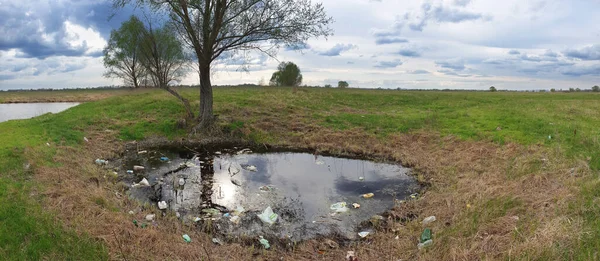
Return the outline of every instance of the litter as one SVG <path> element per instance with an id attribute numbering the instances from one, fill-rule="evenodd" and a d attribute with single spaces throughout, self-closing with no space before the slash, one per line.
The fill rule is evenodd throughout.
<path id="1" fill-rule="evenodd" d="M 347 205 L 346 207 L 346 202 L 339 202 L 332 204 L 330 207 L 330 209 L 335 211 L 336 213 L 340 213 L 347 212 L 348 210 Z"/>
<path id="2" fill-rule="evenodd" d="M 162 210 L 166 209 L 168 206 L 166 202 L 164 201 L 160 201 L 159 203 L 158 201 L 158 205 L 157 203 L 159 209 Z"/>
<path id="3" fill-rule="evenodd" d="M 134 173 L 133 170 L 127 170 L 126 173 L 129 174 L 133 174 Z"/>
<path id="4" fill-rule="evenodd" d="M 223 243 L 217 238 L 212 238 L 212 242 L 219 245 L 223 245 Z"/>
<path id="5" fill-rule="evenodd" d="M 359 232 L 358 235 L 362 238 L 363 238 L 367 237 L 370 233 L 371 232 L 365 231 L 361 232 Z"/>
<path id="6" fill-rule="evenodd" d="M 271 225 L 277 221 L 278 216 L 277 214 L 273 212 L 272 208 L 269 205 L 262 213 L 257 215 L 263 222 L 268 224 Z"/>
<path id="7" fill-rule="evenodd" d="M 145 178 L 144 178 L 138 183 L 136 183 L 131 186 L 134 187 L 141 187 L 150 186 L 150 185 L 147 179 Z"/>
<path id="8" fill-rule="evenodd" d="M 164 156 L 160 158 L 160 161 L 164 162 L 169 161 L 169 158 L 168 157 L 164 157 Z"/>
<path id="9" fill-rule="evenodd" d="M 263 192 L 269 192 L 275 190 L 275 187 L 272 185 L 266 185 L 259 187 L 259 190 Z"/>
<path id="10" fill-rule="evenodd" d="M 223 217 L 229 217 L 230 215 L 230 213 L 227 213 L 223 214 Z"/>
<path id="11" fill-rule="evenodd" d="M 259 241 L 261 245 L 263 245 L 265 249 L 269 249 L 270 248 L 270 244 L 269 244 L 268 240 L 264 239 L 261 235 Z"/>
<path id="12" fill-rule="evenodd" d="M 246 148 L 247 149 L 243 149 L 237 152 L 238 156 L 239 154 L 248 153 L 252 153 L 252 151 L 250 149 Z"/>
<path id="13" fill-rule="evenodd" d="M 109 162 L 107 160 L 101 159 L 96 159 L 95 162 L 97 165 L 105 165 Z"/>
<path id="14" fill-rule="evenodd" d="M 318 160 L 314 163 L 316 163 L 316 165 L 324 165 L 325 163 L 325 162 L 321 160 Z"/>
<path id="15" fill-rule="evenodd" d="M 241 166 L 245 169 L 249 171 L 256 172 L 257 170 L 256 166 L 250 165 L 243 165 L 245 166 Z"/>
<path id="16" fill-rule="evenodd" d="M 133 170 L 136 171 L 142 171 L 146 168 L 145 167 L 141 166 L 136 166 L 138 165 L 134 166 L 133 165 Z"/>
<path id="17" fill-rule="evenodd" d="M 436 221 L 436 217 L 434 216 L 428 216 L 430 217 L 426 217 L 422 222 L 423 225 L 429 224 L 430 223 Z"/>
<path id="18" fill-rule="evenodd" d="M 346 260 L 347 261 L 358 261 L 358 260 L 355 256 L 355 252 L 353 251 L 347 251 Z"/>
<path id="19" fill-rule="evenodd" d="M 360 204 L 356 203 L 354 203 L 352 204 L 353 208 L 357 209 L 360 208 Z"/>
<path id="20" fill-rule="evenodd" d="M 138 154 L 144 154 L 148 152 L 145 150 L 141 150 L 143 151 L 138 151 Z"/>
<path id="21" fill-rule="evenodd" d="M 424 243 L 424 242 L 432 239 L 432 234 L 431 229 L 427 228 L 425 228 L 420 237 L 420 243 Z"/>
<path id="22" fill-rule="evenodd" d="M 87 137 L 83 137 L 83 138 L 85 142 L 89 142 L 88 138 Z"/>
<path id="23" fill-rule="evenodd" d="M 201 220 L 201 218 L 197 217 L 195 217 L 194 220 L 194 222 L 197 222 Z"/>
<path id="24" fill-rule="evenodd" d="M 128 212 L 128 214 L 133 215 L 135 214 L 135 212 L 131 210 Z"/>
<path id="25" fill-rule="evenodd" d="M 190 243 L 191 241 L 191 239 L 189 235 L 185 234 L 182 236 L 184 240 L 186 243 Z"/>
<path id="26" fill-rule="evenodd" d="M 184 186 L 185 184 L 185 179 L 183 178 L 179 178 L 178 182 L 179 186 Z"/>
<path id="27" fill-rule="evenodd" d="M 362 195 L 361 196 L 361 197 L 366 198 L 370 198 L 374 196 L 374 193 L 367 193 Z"/>
<path id="28" fill-rule="evenodd" d="M 360 182 L 361 181 L 364 181 L 364 176 L 363 178 L 362 176 L 358 178 Z"/>
<path id="29" fill-rule="evenodd" d="M 411 200 L 412 199 L 416 199 L 419 195 L 418 193 L 414 193 L 410 195 Z"/>
<path id="30" fill-rule="evenodd" d="M 398 235 L 393 239 L 398 240 L 399 238 L 399 236 Z"/>
<path id="31" fill-rule="evenodd" d="M 419 243 L 417 246 L 419 250 L 420 250 L 429 246 L 433 244 L 433 241 L 430 239 L 422 243 Z"/>
<path id="32" fill-rule="evenodd" d="M 205 209 L 202 209 L 202 212 L 215 216 L 219 216 L 220 215 L 220 211 L 214 208 L 209 208 Z"/>
<path id="33" fill-rule="evenodd" d="M 137 220 L 133 220 L 133 224 L 137 227 L 138 227 L 138 221 Z"/>
<path id="34" fill-rule="evenodd" d="M 153 214 L 149 214 L 145 216 L 145 219 L 148 221 L 153 221 L 155 217 L 155 215 Z"/>
<path id="35" fill-rule="evenodd" d="M 217 155 L 221 155 L 221 152 L 219 151 L 217 151 L 213 154 Z"/>
<path id="36" fill-rule="evenodd" d="M 233 212 L 235 216 L 242 214 L 245 210 L 242 206 L 238 206 L 234 211 L 235 212 Z"/>
<path id="37" fill-rule="evenodd" d="M 238 224 L 240 220 L 240 217 L 238 216 L 232 216 L 230 219 L 231 222 L 235 224 Z"/>

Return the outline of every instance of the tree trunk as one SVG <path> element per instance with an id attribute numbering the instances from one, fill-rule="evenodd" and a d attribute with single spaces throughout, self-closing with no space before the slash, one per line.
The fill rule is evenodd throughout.
<path id="1" fill-rule="evenodd" d="M 199 124 L 195 128 L 196 131 L 203 129 L 206 129 L 212 126 L 214 122 L 213 109 L 213 96 L 211 83 L 210 78 L 210 65 L 201 65 L 199 70 L 200 82 L 200 105 Z"/>
<path id="2" fill-rule="evenodd" d="M 162 88 L 166 90 L 182 102 L 186 111 L 186 118 L 187 120 L 191 120 L 194 119 L 194 115 L 191 108 L 189 101 L 183 97 L 177 92 L 166 85 Z"/>

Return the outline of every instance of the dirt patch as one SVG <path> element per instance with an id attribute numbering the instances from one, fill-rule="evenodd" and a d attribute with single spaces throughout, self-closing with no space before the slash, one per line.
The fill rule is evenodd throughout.
<path id="1" fill-rule="evenodd" d="M 142 205 L 127 198 L 111 172 L 94 165 L 94 158 L 115 158 L 125 147 L 143 144 L 123 144 L 108 132 L 88 133 L 90 140 L 82 150 L 58 145 L 55 161 L 62 164 L 58 167 L 38 166 L 35 177 L 44 185 L 45 205 L 68 225 L 104 241 L 109 248 L 113 259 L 140 260 L 246 260 L 256 258 L 273 260 L 281 258 L 285 260 L 343 260 L 348 250 L 355 251 L 360 260 L 395 260 L 399 258 L 413 260 L 471 260 L 516 258 L 542 254 L 559 257 L 561 249 L 553 250 L 556 243 L 567 245 L 576 237 L 581 223 L 565 214 L 566 205 L 576 192 L 573 185 L 579 175 L 589 175 L 586 165 L 570 162 L 555 151 L 536 146 L 527 148 L 513 144 L 500 146 L 486 142 L 465 141 L 430 133 L 420 133 L 395 135 L 383 140 L 364 134 L 359 130 L 335 131 L 312 125 L 299 124 L 298 130 L 302 135 L 283 135 L 277 145 L 292 148 L 302 148 L 317 152 L 366 156 L 370 158 L 393 160 L 414 168 L 420 181 L 431 184 L 418 200 L 407 202 L 388 214 L 372 236 L 358 242 L 336 248 L 329 247 L 325 239 L 317 239 L 295 245 L 287 250 L 276 248 L 269 251 L 264 251 L 255 239 L 253 248 L 230 243 L 219 247 L 211 241 L 212 235 L 199 232 L 177 221 L 175 216 L 164 216 L 152 206 Z M 427 226 L 433 230 L 434 245 L 420 252 L 416 246 L 423 227 L 419 220 L 434 214 L 438 220 Z M 142 220 L 151 212 L 158 216 L 147 228 L 136 227 L 131 220 Z M 188 244 L 180 237 L 184 234 L 189 234 L 193 241 Z"/>

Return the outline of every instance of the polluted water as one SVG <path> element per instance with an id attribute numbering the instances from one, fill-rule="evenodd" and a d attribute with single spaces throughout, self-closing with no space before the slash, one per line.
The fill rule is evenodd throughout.
<path id="1" fill-rule="evenodd" d="M 145 153 L 133 153 L 122 161 L 121 169 L 126 170 L 142 165 L 141 171 L 122 175 L 122 180 L 134 186 L 128 191 L 131 197 L 152 204 L 165 211 L 177 212 L 184 222 L 211 223 L 217 233 L 233 238 L 284 238 L 295 242 L 321 236 L 333 235 L 347 239 L 358 239 L 358 224 L 392 208 L 395 201 L 405 199 L 419 190 L 418 184 L 410 175 L 410 170 L 397 164 L 381 163 L 364 160 L 323 156 L 306 153 L 279 152 L 269 153 L 253 153 L 248 149 L 234 148 L 202 153 L 149 150 Z M 139 186 L 142 180 L 147 186 Z"/>

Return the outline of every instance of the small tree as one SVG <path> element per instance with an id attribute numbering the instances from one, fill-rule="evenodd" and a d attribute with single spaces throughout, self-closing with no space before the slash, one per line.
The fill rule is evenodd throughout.
<path id="1" fill-rule="evenodd" d="M 569 92 L 575 92 L 575 89 L 573 88 L 569 88 Z"/>
<path id="2" fill-rule="evenodd" d="M 332 88 L 332 85 L 330 84 L 325 84 L 325 86 L 323 87 L 328 88 Z"/>
<path id="3" fill-rule="evenodd" d="M 103 50 L 104 57 L 103 61 L 104 65 L 107 70 L 103 75 L 108 78 L 121 78 L 126 86 L 132 86 L 138 88 L 147 74 L 140 61 L 140 47 L 144 25 L 137 17 L 131 16 L 129 20 L 125 21 L 118 30 L 112 30 L 107 46 Z"/>
<path id="4" fill-rule="evenodd" d="M 143 28 L 143 36 L 140 48 L 140 56 L 142 64 L 151 77 L 155 86 L 165 90 L 181 101 L 185 108 L 188 119 L 193 119 L 194 117 L 189 101 L 169 86 L 171 83 L 180 81 L 187 73 L 186 67 L 189 63 L 190 59 L 185 56 L 181 44 L 177 41 L 175 30 L 168 25 L 155 29 L 154 30 L 150 24 L 149 28 Z"/>
<path id="5" fill-rule="evenodd" d="M 270 85 L 275 86 L 290 86 L 294 87 L 299 86 L 302 82 L 302 75 L 300 70 L 298 66 L 291 62 L 281 62 L 278 67 L 276 72 L 273 73 L 270 81 Z"/>
<path id="6" fill-rule="evenodd" d="M 492 85 L 489 89 L 490 92 L 495 92 L 498 90 L 493 86 Z"/>
<path id="7" fill-rule="evenodd" d="M 549 91 L 554 92 L 556 92 L 556 90 L 557 89 L 553 88 Z"/>
<path id="8" fill-rule="evenodd" d="M 344 81 L 339 81 L 338 84 L 338 88 L 345 88 L 349 87 L 349 86 L 348 82 Z"/>
<path id="9" fill-rule="evenodd" d="M 576 92 L 581 92 L 581 89 L 580 88 L 576 88 Z"/>
<path id="10" fill-rule="evenodd" d="M 593 86 L 592 89 L 593 92 L 600 92 L 600 87 L 596 85 L 597 86 Z"/>

